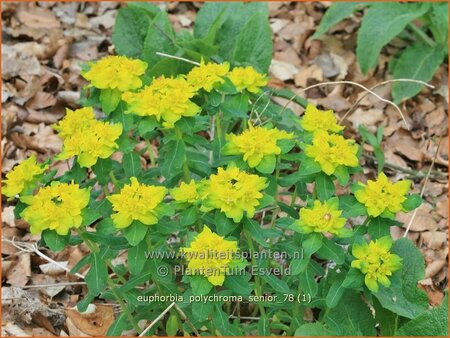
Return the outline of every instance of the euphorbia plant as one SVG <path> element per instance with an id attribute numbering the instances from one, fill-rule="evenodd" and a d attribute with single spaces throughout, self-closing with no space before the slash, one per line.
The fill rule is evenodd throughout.
<path id="1" fill-rule="evenodd" d="M 262 51 L 247 50 L 248 55 L 226 61 L 204 46 L 214 46 L 220 37 L 215 35 L 230 18 L 225 4 L 220 12 L 210 3 L 201 9 L 217 14 L 206 38 L 198 37 L 185 44 L 187 37 L 180 35 L 178 56 L 169 59 L 169 66 L 149 64 L 148 51 L 140 57 L 109 56 L 87 65 L 82 74 L 89 82 L 84 91 L 83 108 L 71 111 L 54 127 L 64 142 L 62 152 L 50 161 L 69 159 L 72 168 L 59 177 L 32 156 L 7 174 L 3 193 L 16 203 L 16 216 L 29 222 L 32 234 L 42 232 L 42 244 L 55 251 L 84 242 L 91 251 L 71 271 L 76 272 L 85 265 L 91 266 L 86 276 L 88 292 L 78 304 L 80 312 L 101 299 L 117 301 L 123 310 L 107 333 L 114 336 L 132 328 L 139 332 L 169 306 L 168 296 L 176 296 L 177 307 L 146 333 L 226 335 L 271 334 L 374 335 L 377 327 L 383 335 L 395 334 L 398 328 L 426 315 L 427 297 L 415 284 L 423 275 L 423 261 L 420 253 L 408 239 L 392 241 L 389 227 L 402 225 L 395 218 L 397 212 L 414 210 L 422 199 L 409 193 L 411 181 L 390 182 L 380 167 L 377 180 L 356 181 L 354 174 L 360 172 L 361 149 L 355 140 L 346 138 L 333 112 L 320 110 L 298 97 L 292 99 L 306 109 L 302 117 L 270 101 L 270 94 L 288 97 L 293 94 L 270 89 L 264 62 L 251 63 Z M 165 13 L 150 7 L 132 5 L 120 12 L 115 34 L 122 28 L 121 15 L 139 12 L 160 29 L 169 30 L 163 36 L 173 36 Z M 113 259 L 124 250 L 127 254 L 127 264 L 113 265 Z M 144 302 L 142 296 L 166 296 L 162 301 Z M 248 18 L 250 25 L 261 18 L 261 12 Z M 251 33 L 244 30 L 238 41 L 247 41 Z M 209 53 L 193 52 L 194 45 Z M 116 36 L 117 51 L 124 50 Z M 188 302 L 194 296 L 202 296 L 199 301 Z M 155 38 L 155 31 L 149 30 L 149 38 Z M 307 321 L 306 312 L 314 315 Z M 161 52 L 177 52 L 170 48 Z"/>

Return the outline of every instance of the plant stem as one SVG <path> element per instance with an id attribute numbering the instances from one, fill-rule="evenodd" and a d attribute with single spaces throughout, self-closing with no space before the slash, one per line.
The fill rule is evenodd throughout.
<path id="1" fill-rule="evenodd" d="M 188 183 L 191 181 L 191 177 L 190 172 L 187 161 L 186 154 L 184 154 L 183 163 L 183 178 L 186 183 Z M 176 125 L 174 128 L 178 140 L 183 141 L 183 137 L 182 132 Z"/>
<path id="2" fill-rule="evenodd" d="M 153 147 L 150 141 L 148 140 L 147 142 L 146 140 L 148 152 L 149 153 L 150 163 L 152 167 L 155 167 L 156 164 L 154 150 L 153 152 Z"/>
<path id="3" fill-rule="evenodd" d="M 251 235 L 246 231 L 244 229 L 244 234 L 248 242 L 249 247 L 251 251 L 251 260 L 252 266 L 256 266 L 256 263 L 254 257 L 255 249 Z M 256 274 L 254 277 L 255 277 L 255 293 L 258 297 L 262 296 L 261 281 L 260 276 Z M 259 302 L 258 303 L 258 307 L 261 315 L 264 316 L 265 314 L 265 310 L 263 305 Z"/>
<path id="4" fill-rule="evenodd" d="M 116 192 L 120 191 L 118 189 L 118 182 L 115 176 L 113 171 L 110 171 L 109 176 L 114 186 L 114 191 Z"/>
<path id="5" fill-rule="evenodd" d="M 421 29 L 411 22 L 411 23 L 408 24 L 408 26 L 417 37 L 425 43 L 431 47 L 435 47 L 436 43 Z"/>

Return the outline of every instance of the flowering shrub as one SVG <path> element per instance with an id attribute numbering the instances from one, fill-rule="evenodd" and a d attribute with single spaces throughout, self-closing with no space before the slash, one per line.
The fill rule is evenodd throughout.
<path id="1" fill-rule="evenodd" d="M 271 42 L 264 4 L 205 4 L 199 14 L 193 36 L 175 35 L 166 14 L 154 6 L 130 4 L 119 13 L 113 39 L 119 56 L 109 56 L 87 65 L 81 75 L 88 81 L 79 110 L 70 110 L 54 128 L 64 142 L 62 152 L 47 164 L 39 164 L 33 156 L 19 164 L 6 176 L 3 193 L 16 203 L 15 214 L 29 223 L 31 233 L 42 233 L 42 244 L 55 251 L 84 242 L 91 251 L 70 272 L 75 273 L 86 265 L 90 267 L 85 278 L 89 291 L 78 304 L 79 311 L 85 311 L 89 304 L 103 299 L 118 302 L 123 309 L 107 333 L 116 336 L 129 329 L 140 332 L 175 300 L 178 306 L 145 334 L 186 335 L 200 334 L 209 335 L 375 335 L 377 329 L 383 335 L 393 335 L 399 327 L 422 315 L 427 307 L 427 296 L 415 285 L 425 272 L 421 254 L 408 239 L 391 240 L 389 227 L 403 225 L 394 219 L 399 211 L 411 211 L 421 204 L 420 196 L 409 193 L 411 181 L 391 182 L 384 173 L 381 160 L 376 181 L 363 177 L 360 159 L 362 150 L 355 139 L 350 139 L 332 111 L 323 111 L 294 95 L 292 100 L 306 109 L 302 117 L 272 102 L 270 96 L 292 97 L 292 92 L 268 88 L 267 68 L 270 62 Z M 227 37 L 228 22 L 237 10 L 249 14 L 238 36 Z M 57 178 L 51 164 L 58 160 L 68 160 L 71 169 Z M 150 23 L 148 32 L 142 41 L 128 34 L 146 23 Z M 184 59 L 156 56 L 154 46 L 161 52 L 182 55 Z M 127 255 L 127 264 L 113 264 L 114 258 L 125 251 Z M 143 297 L 167 297 L 150 302 L 142 301 Z"/>

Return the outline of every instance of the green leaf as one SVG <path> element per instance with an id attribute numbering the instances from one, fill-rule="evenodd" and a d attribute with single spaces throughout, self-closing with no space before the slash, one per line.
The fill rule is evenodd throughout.
<path id="1" fill-rule="evenodd" d="M 362 8 L 367 5 L 367 3 L 361 2 L 339 2 L 337 3 L 333 3 L 327 10 L 321 19 L 320 23 L 312 37 L 313 39 L 317 39 L 327 32 L 331 28 L 338 23 L 351 15 L 358 9 Z"/>
<path id="2" fill-rule="evenodd" d="M 336 336 L 376 336 L 375 325 L 376 323 L 368 306 L 362 299 L 359 292 L 348 290 L 342 295 L 339 303 L 324 316 L 323 321 Z"/>
<path id="3" fill-rule="evenodd" d="M 223 112 L 225 117 L 247 118 L 246 117 L 249 110 L 249 105 L 248 103 L 249 97 L 247 93 L 243 93 L 235 95 L 227 95 L 224 100 L 220 105 L 220 107 Z"/>
<path id="4" fill-rule="evenodd" d="M 145 237 L 147 233 L 149 227 L 145 225 L 138 221 L 133 221 L 133 223 L 128 227 L 124 229 L 123 228 L 123 233 L 128 242 L 131 246 L 135 246 L 139 244 Z"/>
<path id="5" fill-rule="evenodd" d="M 202 322 L 208 319 L 213 310 L 214 304 L 213 302 L 205 302 L 199 301 L 201 302 L 193 302 L 192 305 L 192 312 L 194 319 L 198 320 L 198 321 Z"/>
<path id="6" fill-rule="evenodd" d="M 147 32 L 143 47 L 142 59 L 150 65 L 152 66 L 162 59 L 156 53 L 157 51 L 169 54 L 173 54 L 177 51 L 177 47 L 175 45 L 175 33 L 168 17 L 168 14 L 164 11 L 162 11 L 157 14 L 148 27 L 148 32 Z"/>
<path id="7" fill-rule="evenodd" d="M 85 168 L 80 167 L 78 161 L 74 161 L 72 168 L 70 169 L 68 177 L 69 177 L 69 180 L 74 180 L 74 182 L 80 184 L 87 176 L 87 169 Z"/>
<path id="8" fill-rule="evenodd" d="M 185 157 L 185 145 L 183 141 L 178 139 L 169 142 L 164 146 L 165 152 L 164 162 L 162 167 L 162 171 L 163 175 L 167 178 L 171 177 L 182 168 Z"/>
<path id="9" fill-rule="evenodd" d="M 57 252 L 63 249 L 67 244 L 70 238 L 70 234 L 63 236 L 57 234 L 55 230 L 49 230 L 47 229 L 42 232 L 42 238 L 44 239 L 45 243 L 52 251 Z"/>
<path id="10" fill-rule="evenodd" d="M 367 214 L 367 210 L 365 206 L 357 201 L 355 197 L 352 195 L 342 195 L 344 196 L 339 196 L 339 208 L 343 211 L 342 216 L 347 218 L 351 217 L 366 216 Z"/>
<path id="11" fill-rule="evenodd" d="M 294 336 L 302 336 L 300 337 L 309 336 L 335 336 L 335 334 L 325 327 L 322 323 L 317 322 L 315 323 L 310 323 L 301 325 L 296 331 L 295 330 Z"/>
<path id="12" fill-rule="evenodd" d="M 441 45 L 447 45 L 449 20 L 448 22 L 448 2 L 444 2 L 440 3 L 431 3 L 431 12 L 429 12 L 430 20 L 430 28 L 436 41 Z"/>
<path id="13" fill-rule="evenodd" d="M 317 173 L 321 172 L 321 168 L 319 164 L 312 159 L 308 157 L 305 156 L 301 161 L 301 163 L 299 171 L 303 176 Z"/>
<path id="14" fill-rule="evenodd" d="M 138 130 L 140 135 L 143 136 L 145 136 L 153 131 L 160 125 L 156 118 L 151 117 L 147 117 L 144 119 L 142 119 L 138 126 Z"/>
<path id="15" fill-rule="evenodd" d="M 406 4 L 394 3 L 375 3 L 370 6 L 365 15 L 358 33 L 356 51 L 358 62 L 363 73 L 367 74 L 369 70 L 377 65 L 380 52 L 383 46 L 387 44 L 405 28 L 408 23 L 424 14 L 428 7 L 419 4 L 405 3 Z M 411 78 L 409 73 L 407 78 Z"/>
<path id="16" fill-rule="evenodd" d="M 178 318 L 177 314 L 174 313 L 170 315 L 166 323 L 166 330 L 167 336 L 176 336 L 176 332 L 177 333 L 179 328 L 178 325 Z"/>
<path id="17" fill-rule="evenodd" d="M 392 250 L 393 253 L 399 255 L 403 260 L 403 267 L 398 271 L 393 274 L 390 278 L 391 286 L 387 288 L 381 286 L 379 291 L 374 294 L 380 302 L 384 308 L 388 309 L 395 313 L 407 318 L 415 318 L 424 312 L 428 304 L 428 299 L 424 291 L 418 288 L 417 283 L 424 278 L 424 262 L 422 254 L 410 240 L 405 238 L 401 238 L 394 243 Z"/>
<path id="18" fill-rule="evenodd" d="M 413 210 L 417 208 L 422 204 L 423 200 L 420 196 L 419 194 L 410 194 L 412 195 L 408 195 L 406 201 L 404 201 L 402 205 L 403 209 L 403 211 L 408 212 Z"/>
<path id="19" fill-rule="evenodd" d="M 348 168 L 345 166 L 341 165 L 337 167 L 334 173 L 334 175 L 337 179 L 340 185 L 347 185 L 347 182 L 348 184 L 350 178 Z"/>
<path id="20" fill-rule="evenodd" d="M 271 62 L 273 45 L 272 42 L 272 33 L 267 15 L 260 13 L 255 13 L 246 24 L 240 34 L 237 38 L 232 60 L 235 63 L 243 65 L 250 65 L 254 67 L 258 70 L 265 73 L 268 71 Z"/>
<path id="21" fill-rule="evenodd" d="M 369 222 L 367 226 L 368 228 L 368 233 L 371 237 L 373 239 L 377 239 L 386 236 L 390 236 L 390 227 L 393 226 L 399 225 L 403 224 L 392 219 L 380 217 L 375 217 L 377 218 L 372 218 Z"/>
<path id="22" fill-rule="evenodd" d="M 92 166 L 92 169 L 97 178 L 98 183 L 101 185 L 105 185 L 109 182 L 110 178 L 109 179 L 109 174 L 112 169 L 112 160 L 109 158 L 105 159 L 101 159 L 99 158 L 94 166 Z"/>
<path id="23" fill-rule="evenodd" d="M 289 293 L 290 291 L 288 284 L 284 281 L 271 274 L 266 274 L 268 275 L 263 275 L 261 276 L 263 280 L 267 282 L 276 292 L 283 293 Z"/>
<path id="24" fill-rule="evenodd" d="M 274 155 L 268 155 L 264 157 L 263 158 L 259 164 L 255 169 L 264 174 L 270 174 L 275 170 L 276 164 L 276 156 Z"/>
<path id="25" fill-rule="evenodd" d="M 326 301 L 326 305 L 330 308 L 332 308 L 336 307 L 340 300 L 341 300 L 344 293 L 345 289 L 342 284 L 342 281 L 338 281 L 334 283 L 333 283 L 328 292 L 325 301 Z"/>
<path id="26" fill-rule="evenodd" d="M 107 115 L 114 111 L 118 106 L 120 102 L 121 98 L 121 92 L 117 89 L 102 89 L 100 95 L 100 100 L 102 111 Z"/>
<path id="27" fill-rule="evenodd" d="M 264 247 L 268 247 L 268 245 L 265 240 L 264 234 L 258 222 L 251 220 L 246 217 L 244 217 L 243 221 L 243 225 L 244 231 L 247 231 L 254 240 L 259 244 Z"/>
<path id="28" fill-rule="evenodd" d="M 316 192 L 318 197 L 320 201 L 325 201 L 329 199 L 334 195 L 335 191 L 335 187 L 333 181 L 330 176 L 326 175 L 325 173 L 321 172 L 316 176 L 315 187 Z"/>
<path id="29" fill-rule="evenodd" d="M 403 325 L 396 333 L 397 336 L 448 336 L 448 301 L 447 296 L 440 306 L 429 310 Z"/>
<path id="30" fill-rule="evenodd" d="M 183 226 L 188 226 L 194 224 L 197 220 L 199 216 L 199 211 L 197 207 L 196 206 L 192 206 L 180 212 L 180 224 Z"/>
<path id="31" fill-rule="evenodd" d="M 128 266 L 130 271 L 133 275 L 137 275 L 141 273 L 143 268 L 146 261 L 146 254 L 147 246 L 145 241 L 141 241 L 138 245 L 131 247 L 128 252 Z"/>
<path id="32" fill-rule="evenodd" d="M 121 8 L 118 12 L 115 24 L 113 28 L 112 41 L 115 47 L 117 54 L 124 55 L 135 58 L 140 58 L 142 55 L 144 43 L 147 32 L 150 22 L 150 18 L 146 11 L 139 8 L 130 7 L 126 8 Z"/>
<path id="33" fill-rule="evenodd" d="M 322 240 L 323 237 L 322 234 L 317 233 L 313 233 L 309 235 L 305 238 L 307 239 L 303 241 L 302 245 L 304 252 L 305 255 L 309 257 L 320 249 L 323 243 Z"/>
<path id="34" fill-rule="evenodd" d="M 127 314 L 123 313 L 117 317 L 108 329 L 106 336 L 113 336 L 111 337 L 117 336 L 121 336 L 122 332 L 126 330 L 129 326 L 129 320 L 127 316 Z"/>
<path id="35" fill-rule="evenodd" d="M 226 236 L 233 232 L 236 228 L 239 225 L 235 223 L 230 219 L 223 213 L 221 211 L 217 210 L 214 217 L 214 222 L 216 226 L 216 230 L 218 234 L 222 236 Z"/>
<path id="36" fill-rule="evenodd" d="M 123 155 L 123 166 L 125 173 L 126 177 L 138 177 L 141 175 L 142 171 L 141 165 L 140 158 L 138 154 L 134 152 L 130 152 L 132 153 L 127 153 Z"/>
<path id="37" fill-rule="evenodd" d="M 191 284 L 193 294 L 196 295 L 203 295 L 208 294 L 213 287 L 213 286 L 205 277 L 201 276 L 189 276 L 190 286 Z"/>
<path id="38" fill-rule="evenodd" d="M 432 47 L 424 44 L 416 43 L 403 51 L 395 65 L 392 73 L 395 78 L 407 78 L 427 82 L 431 80 L 434 74 L 444 60 L 445 52 L 444 48 L 439 45 Z M 404 100 L 414 96 L 423 88 L 423 85 L 409 82 L 395 82 L 392 87 L 392 95 L 394 100 L 397 104 Z"/>
<path id="39" fill-rule="evenodd" d="M 362 287 L 364 283 L 364 274 L 362 274 L 360 270 L 352 268 L 351 267 L 348 273 L 347 273 L 342 285 L 345 288 L 349 288 L 356 289 Z"/>
<path id="40" fill-rule="evenodd" d="M 258 322 L 258 334 L 261 336 L 270 336 L 270 330 L 269 319 L 268 319 L 266 314 L 262 314 L 259 319 Z"/>
<path id="41" fill-rule="evenodd" d="M 96 221 L 101 218 L 102 215 L 96 210 L 95 209 L 85 208 L 87 209 L 83 209 L 81 213 L 82 219 L 82 226 L 88 226 L 92 224 Z"/>
<path id="42" fill-rule="evenodd" d="M 85 277 L 86 282 L 90 293 L 94 295 L 97 295 L 103 291 L 106 286 L 107 282 L 108 274 L 107 268 L 105 262 L 101 258 L 100 253 L 91 253 L 91 265 L 89 270 Z"/>
<path id="43" fill-rule="evenodd" d="M 322 240 L 322 245 L 316 253 L 321 258 L 334 261 L 337 264 L 342 264 L 344 263 L 345 255 L 344 249 L 330 240 L 324 237 Z"/>
<path id="44" fill-rule="evenodd" d="M 303 257 L 302 259 L 295 258 L 291 260 L 290 266 L 291 274 L 295 276 L 303 272 L 308 266 L 309 261 L 310 263 L 310 258 L 308 255 L 307 257 Z"/>
<path id="45" fill-rule="evenodd" d="M 315 279 L 315 274 L 313 269 L 309 266 L 305 269 L 305 271 L 299 275 L 299 280 L 300 286 L 303 292 L 307 294 L 311 297 L 315 297 L 317 295 L 318 289 L 318 284 Z"/>
<path id="46" fill-rule="evenodd" d="M 373 300 L 373 304 L 375 311 L 375 321 L 379 324 L 380 336 L 394 336 L 397 329 L 398 323 L 395 322 L 399 319 L 397 314 L 394 313 L 389 310 L 382 307 L 378 300 L 375 297 Z"/>
<path id="47" fill-rule="evenodd" d="M 252 292 L 252 288 L 248 282 L 248 278 L 244 275 L 227 275 L 224 282 L 224 286 L 238 295 L 247 296 Z"/>

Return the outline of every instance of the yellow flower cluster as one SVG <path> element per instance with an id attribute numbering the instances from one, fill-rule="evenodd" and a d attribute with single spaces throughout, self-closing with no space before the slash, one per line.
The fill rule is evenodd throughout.
<path id="1" fill-rule="evenodd" d="M 357 167 L 359 162 L 357 157 L 358 147 L 353 140 L 346 140 L 343 136 L 335 134 L 329 134 L 323 131 L 319 131 L 314 133 L 312 145 L 307 145 L 305 149 L 305 154 L 309 157 L 314 159 L 320 166 L 323 172 L 328 175 L 332 175 L 338 166 Z"/>
<path id="2" fill-rule="evenodd" d="M 45 171 L 48 167 L 48 165 L 41 165 L 36 162 L 36 157 L 33 155 L 27 159 L 23 161 L 18 165 L 13 168 L 7 175 L 6 173 L 6 179 L 2 188 L 2 194 L 10 198 L 19 195 L 32 193 L 32 191 L 36 186 L 36 184 L 39 178 Z"/>
<path id="3" fill-rule="evenodd" d="M 222 285 L 225 279 L 225 276 L 231 264 L 234 257 L 233 256 L 238 250 L 237 242 L 225 240 L 224 237 L 220 236 L 213 232 L 205 225 L 202 232 L 197 235 L 188 247 L 179 249 L 184 253 L 186 258 L 188 261 L 188 268 L 191 274 L 196 274 L 205 276 L 211 284 L 218 286 Z"/>
<path id="4" fill-rule="evenodd" d="M 25 208 L 21 214 L 24 220 L 30 224 L 30 230 L 31 234 L 35 234 L 47 229 L 54 230 L 60 235 L 67 235 L 70 229 L 80 227 L 82 223 L 82 210 L 89 204 L 90 194 L 88 189 L 80 189 L 78 184 L 68 184 L 55 181 L 49 186 L 40 189 L 35 196 L 27 196 L 21 197 L 21 201 L 29 205 Z"/>
<path id="5" fill-rule="evenodd" d="M 193 68 L 187 75 L 187 81 L 196 91 L 200 89 L 204 89 L 205 91 L 209 92 L 213 89 L 215 85 L 220 84 L 224 82 L 224 78 L 228 73 L 230 65 L 226 62 L 222 64 L 218 64 L 212 63 L 205 64 L 204 60 L 202 60 L 200 66 Z"/>
<path id="6" fill-rule="evenodd" d="M 361 189 L 357 190 L 354 194 L 357 200 L 366 206 L 369 215 L 376 217 L 387 211 L 391 213 L 395 213 L 402 210 L 402 204 L 406 199 L 406 195 L 410 189 L 411 182 L 408 180 L 400 181 L 394 184 L 390 182 L 384 173 L 380 173 L 376 181 L 368 180 L 367 185 L 359 183 Z"/>
<path id="7" fill-rule="evenodd" d="M 258 166 L 265 157 L 270 156 L 278 155 L 282 152 L 279 146 L 277 146 L 277 141 L 287 139 L 293 139 L 293 134 L 282 131 L 275 128 L 269 129 L 262 127 L 254 127 L 249 124 L 249 129 L 245 130 L 241 135 L 228 134 L 226 138 L 228 142 L 225 146 L 222 152 L 226 155 L 243 155 L 243 160 L 246 161 L 251 168 Z"/>
<path id="8" fill-rule="evenodd" d="M 246 67 L 237 67 L 232 70 L 228 75 L 228 77 L 231 81 L 238 91 L 246 90 L 252 93 L 258 93 L 261 91 L 261 87 L 267 86 L 268 81 L 266 76 L 262 74 L 257 72 L 252 66 L 248 66 Z"/>
<path id="9" fill-rule="evenodd" d="M 67 108 L 67 113 L 63 120 L 53 127 L 58 132 L 60 137 L 64 140 L 63 147 L 63 151 L 56 157 L 59 159 L 67 159 L 74 156 L 78 156 L 77 160 L 81 167 L 90 167 L 97 163 L 98 158 L 106 159 L 118 148 L 116 141 L 122 133 L 122 124 L 110 124 L 96 120 L 94 114 L 92 107 L 87 107 L 73 111 Z"/>
<path id="10" fill-rule="evenodd" d="M 343 130 L 345 128 L 337 124 L 337 120 L 332 110 L 322 111 L 318 109 L 313 104 L 308 104 L 306 108 L 305 112 L 301 120 L 300 119 L 300 124 L 304 130 L 311 132 L 325 131 L 326 132 L 337 133 Z"/>
<path id="11" fill-rule="evenodd" d="M 371 241 L 368 245 L 365 241 L 363 244 L 353 244 L 352 251 L 353 256 L 358 258 L 351 263 L 352 267 L 360 270 L 365 276 L 365 283 L 369 290 L 376 292 L 380 289 L 378 283 L 386 287 L 389 287 L 391 283 L 388 277 L 392 275 L 392 273 L 400 269 L 402 265 L 402 261 L 400 257 L 390 252 L 392 241 L 390 237 L 383 237 L 377 240 Z"/>
<path id="12" fill-rule="evenodd" d="M 140 76 L 144 74 L 148 64 L 140 60 L 128 58 L 124 56 L 108 56 L 92 64 L 90 68 L 87 72 L 82 73 L 82 75 L 86 80 L 90 81 L 92 86 L 101 89 L 117 89 L 122 92 L 137 89 L 142 86 L 142 82 Z"/>
<path id="13" fill-rule="evenodd" d="M 188 203 L 193 204 L 198 201 L 200 200 L 200 195 L 198 191 L 198 187 L 196 182 L 192 179 L 188 184 L 184 182 L 181 183 L 179 187 L 170 190 L 170 194 L 176 202 L 183 203 Z"/>
<path id="14" fill-rule="evenodd" d="M 201 210 L 206 211 L 214 209 L 218 209 L 224 213 L 228 217 L 233 219 L 236 223 L 241 220 L 245 211 L 249 217 L 253 217 L 256 208 L 260 203 L 260 199 L 264 196 L 261 192 L 267 185 L 267 180 L 265 178 L 250 174 L 244 172 L 235 167 L 229 167 L 225 170 L 219 167 L 217 174 L 211 175 L 208 181 L 205 181 L 201 189 L 202 199 L 202 206 Z"/>
<path id="15" fill-rule="evenodd" d="M 166 127 L 173 127 L 174 123 L 184 116 L 194 116 L 202 109 L 189 99 L 196 95 L 195 89 L 190 85 L 186 79 L 182 77 L 172 78 L 166 78 L 163 76 L 153 80 L 152 84 L 145 87 L 138 92 L 127 92 L 122 95 L 122 99 L 128 104 L 128 108 L 126 112 L 142 116 L 154 116 L 158 121 L 163 120 Z"/>
<path id="16" fill-rule="evenodd" d="M 343 235 L 345 231 L 344 226 L 346 222 L 345 218 L 341 217 L 342 211 L 338 209 L 339 203 L 337 198 L 333 198 L 323 203 L 318 200 L 314 201 L 313 208 L 301 208 L 299 214 L 301 218 L 297 221 L 297 225 L 303 233 L 319 232 L 318 233 L 328 232 L 334 235 L 339 236 Z"/>
<path id="17" fill-rule="evenodd" d="M 157 223 L 159 218 L 158 210 L 157 209 L 163 200 L 167 192 L 165 187 L 140 184 L 136 177 L 131 177 L 131 184 L 124 186 L 119 193 L 106 197 L 112 204 L 113 210 L 115 213 L 111 215 L 113 221 L 115 226 L 120 229 L 130 226 L 132 222 L 136 220 L 146 225 L 152 225 Z"/>

